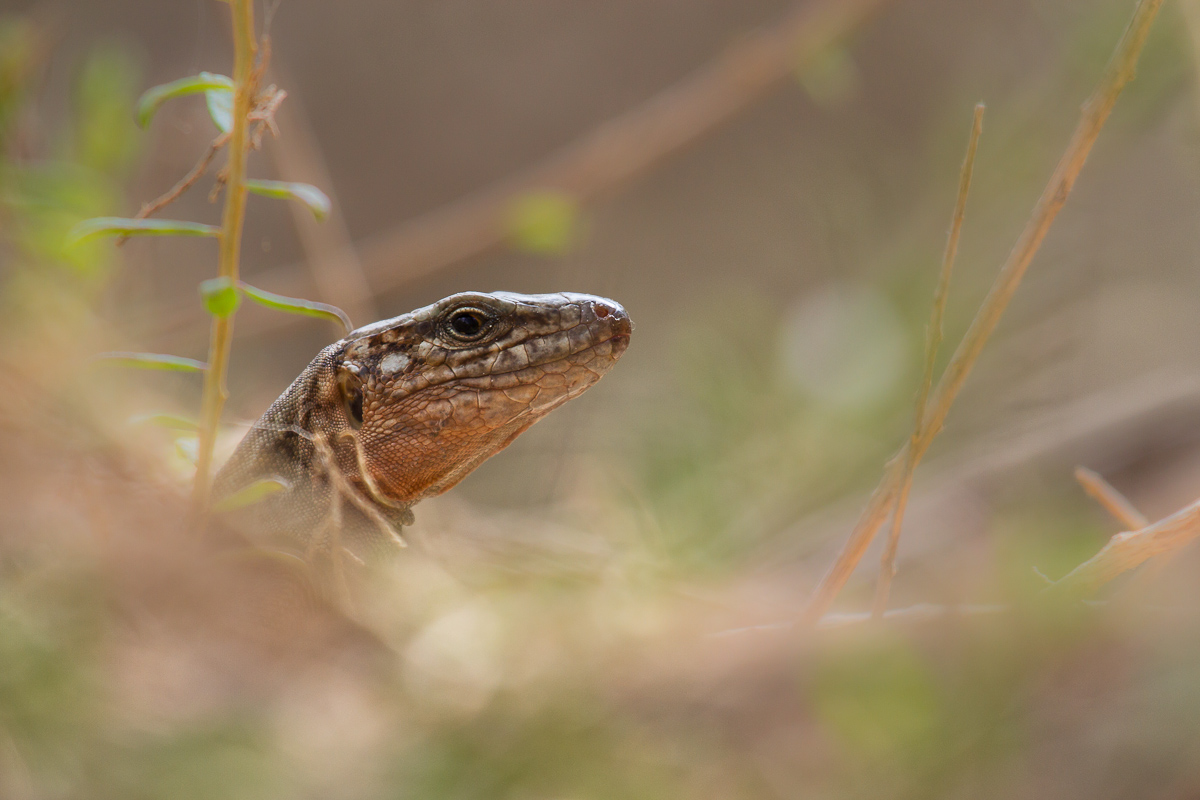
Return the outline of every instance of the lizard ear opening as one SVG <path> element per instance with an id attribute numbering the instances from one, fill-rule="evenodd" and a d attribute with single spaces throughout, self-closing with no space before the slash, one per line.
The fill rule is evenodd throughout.
<path id="1" fill-rule="evenodd" d="M 348 370 L 340 370 L 338 378 L 338 382 L 347 414 L 352 428 L 356 429 L 360 428 L 363 422 L 363 396 L 361 379 L 356 375 Z"/>

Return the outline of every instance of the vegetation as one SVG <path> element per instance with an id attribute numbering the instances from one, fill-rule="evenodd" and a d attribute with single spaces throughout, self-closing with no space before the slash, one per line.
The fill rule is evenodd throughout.
<path id="1" fill-rule="evenodd" d="M 913 171 L 932 165 L 927 196 L 902 199 L 929 210 L 929 228 L 889 246 L 872 280 L 834 275 L 785 300 L 728 274 L 705 292 L 692 274 L 671 274 L 674 306 L 629 305 L 639 328 L 630 356 L 659 344 L 661 357 L 620 365 L 585 416 L 546 420 L 480 480 L 419 509 L 411 547 L 396 561 L 360 571 L 352 616 L 298 596 L 287 558 L 244 560 L 195 535 L 222 438 L 234 323 L 244 300 L 348 330 L 350 320 L 336 307 L 247 284 L 243 225 L 271 211 L 252 194 L 336 221 L 338 205 L 313 185 L 251 177 L 247 164 L 283 120 L 284 90 L 268 84 L 271 45 L 249 0 L 214 4 L 230 24 L 234 67 L 149 88 L 135 61 L 113 46 L 96 46 L 77 65 L 55 46 L 52 25 L 12 18 L 0 25 L 0 798 L 496 798 L 1190 797 L 1198 787 L 1195 556 L 1183 548 L 1200 529 L 1195 505 L 1143 514 L 1095 472 L 1079 478 L 1099 508 L 1068 483 L 1075 450 L 1052 449 L 1068 435 L 1088 440 L 1093 405 L 1052 401 L 1048 421 L 1021 439 L 986 412 L 972 417 L 972 386 L 985 395 L 1013 377 L 987 360 L 1052 340 L 1019 298 L 1056 290 L 1039 278 L 1068 269 L 1062 247 L 1033 259 L 1099 134 L 1110 164 L 1131 152 L 1147 120 L 1168 120 L 1189 87 L 1188 55 L 1178 14 L 1148 37 L 1158 0 L 1066 15 L 1045 24 L 1060 34 L 1054 65 L 1026 95 L 989 102 L 987 136 L 978 112 L 960 178 L 969 108 L 952 97 Z M 583 255 L 605 223 L 588 216 L 600 193 L 692 139 L 680 127 L 637 126 L 663 108 L 706 112 L 671 117 L 713 126 L 713 108 L 743 108 L 722 92 L 759 92 L 776 69 L 771 35 L 751 35 L 687 88 L 558 154 L 548 167 L 425 220 L 427 266 L 441 259 L 517 249 L 523 268 L 584 267 Z M 136 260 L 151 251 L 156 269 L 215 238 L 217 263 L 200 285 L 208 356 L 142 353 L 137 343 L 155 339 L 137 308 Z M 123 193 L 152 147 L 185 127 L 161 117 L 203 101 L 212 140 L 171 190 L 122 217 Z M 793 90 L 833 117 L 860 92 L 854 42 L 805 55 Z M 1033 137 L 1050 113 L 1099 87 L 1027 224 L 1030 195 L 1044 182 L 1068 132 L 1061 127 Z M 1146 418 L 1185 403 L 1142 377 L 1120 441 L 1148 437 Z M 224 197 L 218 224 L 166 218 L 217 165 L 214 191 Z M 73 72 L 69 115 L 35 114 L 47 102 L 41 76 L 56 62 Z M 990 291 L 977 244 L 1027 227 Z M 869 3 L 832 3 L 853 16 L 826 17 L 806 11 L 779 29 L 860 25 Z M 744 196 L 722 199 L 731 226 L 776 233 Z M 574 171 L 579 155 L 608 154 L 614 173 L 589 182 Z M 873 557 L 851 578 L 873 535 L 891 525 L 877 583 Z M 857 214 L 852 189 L 828 201 L 831 229 Z M 960 189 L 940 279 L 932 265 L 956 187 Z M 1024 315 L 984 348 L 1023 278 L 1015 310 Z M 725 82 L 721 65 L 757 63 L 765 72 Z M 864 497 L 890 453 L 901 447 L 855 528 Z M 523 507 L 512 500 L 514 480 L 545 493 Z M 1144 46 L 1140 74 L 1102 127 Z"/>

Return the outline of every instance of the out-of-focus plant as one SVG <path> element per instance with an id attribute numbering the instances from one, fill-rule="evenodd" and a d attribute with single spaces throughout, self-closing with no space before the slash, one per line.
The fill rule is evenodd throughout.
<path id="1" fill-rule="evenodd" d="M 234 316 L 243 297 L 282 311 L 331 318 L 350 330 L 349 320 L 342 312 L 327 305 L 265 292 L 240 281 L 240 249 L 248 193 L 298 201 L 308 206 L 319 220 L 329 215 L 330 201 L 317 187 L 306 184 L 248 179 L 247 158 L 250 151 L 259 148 L 264 132 L 276 133 L 274 114 L 287 93 L 262 81 L 270 58 L 270 39 L 256 37 L 253 4 L 248 0 L 229 0 L 235 54 L 232 77 L 204 72 L 149 89 L 137 104 L 137 121 L 145 127 L 164 103 L 175 98 L 202 94 L 218 134 L 198 164 L 165 195 L 145 205 L 135 217 L 95 217 L 76 225 L 67 241 L 71 248 L 101 236 L 197 236 L 218 239 L 218 276 L 200 283 L 199 289 L 205 307 L 212 319 L 208 363 L 197 365 L 204 373 L 193 496 L 193 518 L 199 518 L 208 510 L 212 476 L 213 452 L 227 391 L 226 374 L 230 355 Z M 227 151 L 227 163 L 217 176 L 217 189 L 226 193 L 220 226 L 180 220 L 151 219 L 151 215 L 173 202 L 206 172 L 217 153 Z M 141 367 L 180 369 L 181 359 L 145 354 L 121 354 L 121 360 Z M 94 149 L 105 152 L 102 141 Z"/>
<path id="2" fill-rule="evenodd" d="M 67 232 L 83 218 L 113 211 L 137 147 L 137 131 L 131 120 L 113 111 L 132 101 L 138 68 L 125 53 L 113 46 L 99 46 L 85 60 L 74 84 L 71 125 L 54 137 L 36 129 L 29 105 L 49 49 L 48 34 L 27 20 L 0 20 L 0 241 L 6 265 L 4 298 L 9 314 L 34 301 L 28 282 L 42 280 L 65 268 L 77 278 L 59 287 L 93 290 L 101 284 L 112 256 L 96 247 L 67 247 Z M 53 293 L 61 297 L 70 293 L 62 291 Z"/>

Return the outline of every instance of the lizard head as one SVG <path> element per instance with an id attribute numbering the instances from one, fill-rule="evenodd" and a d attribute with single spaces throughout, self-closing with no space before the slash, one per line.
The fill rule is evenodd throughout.
<path id="1" fill-rule="evenodd" d="M 341 400 L 335 427 L 352 431 L 358 450 L 355 460 L 390 503 L 405 506 L 447 490 L 549 412 L 589 388 L 611 369 L 628 345 L 633 323 L 620 305 L 605 298 L 573 293 L 530 295 L 502 293 L 460 293 L 410 313 L 358 329 L 334 346 L 332 367 Z"/>

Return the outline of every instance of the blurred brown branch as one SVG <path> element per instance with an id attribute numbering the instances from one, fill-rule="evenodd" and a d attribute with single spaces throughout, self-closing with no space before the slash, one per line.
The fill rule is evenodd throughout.
<path id="1" fill-rule="evenodd" d="M 686 78 L 624 114 L 606 122 L 532 168 L 466 198 L 403 223 L 389 231 L 374 235 L 337 258 L 357 259 L 376 293 L 401 286 L 413 279 L 504 245 L 508 233 L 506 224 L 513 200 L 533 190 L 561 191 L 580 201 L 592 200 L 648 171 L 661 161 L 730 121 L 856 28 L 888 0 L 815 0 L 801 4 L 777 25 L 748 34 Z M 272 290 L 295 296 L 310 296 L 318 289 L 307 271 L 289 265 L 259 276 L 255 282 Z M 168 316 L 170 328 L 193 324 L 198 319 L 190 306 Z M 293 324 L 296 320 L 286 315 L 262 316 L 260 330 Z"/>
<path id="2" fill-rule="evenodd" d="M 1092 147 L 1123 88 L 1135 77 L 1137 60 L 1162 0 L 1140 0 L 1098 87 L 1083 106 L 1081 119 L 1032 215 L 940 379 L 924 421 L 920 440 L 911 440 L 887 464 L 884 477 L 871 496 L 851 536 L 817 588 L 803 615 L 806 624 L 814 624 L 826 613 L 890 513 L 912 448 L 926 449 L 941 428 L 954 399 L 1007 306 L 1059 211 L 1063 207 Z"/>

